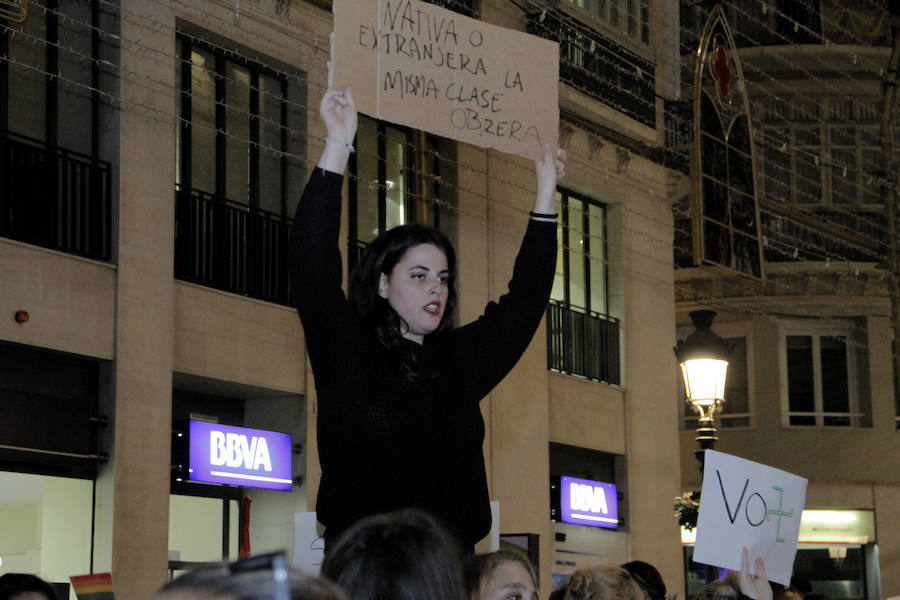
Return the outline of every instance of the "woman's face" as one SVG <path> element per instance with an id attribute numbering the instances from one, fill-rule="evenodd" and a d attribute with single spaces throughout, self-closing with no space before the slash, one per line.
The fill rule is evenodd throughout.
<path id="1" fill-rule="evenodd" d="M 505 560 L 497 566 L 482 585 L 478 600 L 538 600 L 538 594 L 529 572 L 526 567 L 517 561 Z"/>
<path id="2" fill-rule="evenodd" d="M 389 275 L 381 274 L 378 292 L 398 314 L 405 324 L 401 333 L 406 338 L 421 344 L 425 335 L 430 334 L 437 329 L 443 316 L 448 295 L 449 268 L 447 258 L 443 251 L 432 244 L 419 244 L 408 249 Z"/>

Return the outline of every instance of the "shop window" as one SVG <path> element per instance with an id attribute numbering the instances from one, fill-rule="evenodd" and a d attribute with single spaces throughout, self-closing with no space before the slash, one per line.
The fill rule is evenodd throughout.
<path id="1" fill-rule="evenodd" d="M 752 397 L 752 341 L 748 325 L 722 323 L 715 326 L 715 332 L 734 348 L 727 369 L 724 399 L 721 410 L 716 416 L 716 426 L 723 428 L 732 428 L 753 427 L 755 419 Z M 686 402 L 683 377 L 679 368 L 676 376 L 678 383 L 678 404 L 680 408 L 680 421 L 681 429 L 686 431 L 695 429 L 698 422 L 697 411 Z M 683 340 L 693 332 L 693 328 L 685 327 L 678 330 L 678 340 Z"/>
<path id="2" fill-rule="evenodd" d="M 556 192 L 556 207 L 559 214 L 558 237 L 559 243 L 556 270 L 548 313 L 548 369 L 613 384 L 620 384 L 619 351 L 619 321 L 608 315 L 606 220 L 605 207 L 594 200 L 563 189 Z"/>
<path id="3" fill-rule="evenodd" d="M 439 156 L 435 140 L 423 133 L 360 115 L 356 144 L 357 152 L 351 155 L 350 164 L 351 182 L 349 200 L 349 233 L 348 272 L 355 266 L 367 246 L 381 233 L 395 226 L 415 222 L 439 228 L 439 210 L 436 200 L 439 196 Z"/>
<path id="4" fill-rule="evenodd" d="M 287 549 L 289 559 L 293 541 L 293 514 L 306 511 L 305 456 L 306 407 L 301 397 L 234 383 L 175 373 L 172 405 L 173 433 L 169 533 L 169 570 L 172 575 L 203 562 L 237 559 L 243 532 L 248 531 L 251 551 L 256 554 Z M 291 478 L 294 482 L 289 490 L 262 489 L 242 480 L 240 486 L 191 481 L 188 471 L 188 445 L 184 436 L 189 433 L 188 420 L 205 421 L 226 426 L 242 427 L 291 435 Z"/>
<path id="5" fill-rule="evenodd" d="M 851 325 L 825 328 L 818 330 L 802 325 L 783 324 L 780 349 L 782 396 L 785 424 L 794 426 L 837 427 L 857 427 L 870 425 L 867 413 L 864 409 L 868 403 L 863 380 L 859 377 L 861 360 L 865 360 L 863 347 L 855 338 L 855 330 Z"/>
<path id="6" fill-rule="evenodd" d="M 615 565 L 628 561 L 627 536 L 621 535 L 629 529 L 629 512 L 627 462 L 624 456 L 571 445 L 551 442 L 549 446 L 549 479 L 551 503 L 550 519 L 554 533 L 550 543 L 552 562 L 552 580 L 549 586 L 554 589 L 564 586 L 574 569 L 594 567 L 601 560 Z M 573 478 L 566 481 L 570 489 L 564 500 L 561 484 L 563 477 Z M 615 512 L 618 522 L 597 526 Z M 615 492 L 610 488 L 610 484 L 615 485 Z"/>
<path id="7" fill-rule="evenodd" d="M 93 480 L 7 472 L 0 473 L 0 558 L 0 574 L 14 572 L 39 574 L 44 579 L 56 585 L 58 590 L 68 588 L 69 576 L 91 573 L 93 499 Z M 58 597 L 75 599 L 74 590 L 67 595 Z"/>
<path id="8" fill-rule="evenodd" d="M 290 221 L 306 180 L 306 74 L 278 66 L 274 61 L 250 57 L 182 31 L 178 32 L 176 82 L 179 93 L 176 126 L 176 219 L 175 276 L 180 279 L 283 304 L 288 304 L 286 249 Z"/>

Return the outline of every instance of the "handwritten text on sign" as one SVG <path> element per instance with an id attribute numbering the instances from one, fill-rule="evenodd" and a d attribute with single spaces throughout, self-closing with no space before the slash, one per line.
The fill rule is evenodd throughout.
<path id="1" fill-rule="evenodd" d="M 457 140 L 530 157 L 540 157 L 542 144 L 556 145 L 558 136 L 558 44 L 538 37 L 492 25 L 418 0 L 336 0 L 333 4 L 335 30 L 332 42 L 335 88 L 351 85 L 357 106 L 361 112 L 381 119 L 414 127 Z"/>
<path id="2" fill-rule="evenodd" d="M 752 559 L 759 556 L 764 559 L 769 580 L 789 585 L 796 552 L 800 521 L 805 502 L 807 479 L 757 463 L 707 449 L 704 461 L 704 474 L 693 561 L 738 571 L 741 566 L 741 548 L 747 546 Z"/>

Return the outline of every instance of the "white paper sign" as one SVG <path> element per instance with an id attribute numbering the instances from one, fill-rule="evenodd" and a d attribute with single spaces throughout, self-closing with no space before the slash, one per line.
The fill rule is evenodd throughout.
<path id="1" fill-rule="evenodd" d="M 312 512 L 294 513 L 293 566 L 298 569 L 310 575 L 318 575 L 324 556 L 324 539 L 318 534 L 316 513 Z"/>
<path id="2" fill-rule="evenodd" d="M 807 480 L 784 471 L 716 451 L 705 450 L 704 474 L 693 561 L 736 571 L 741 569 L 741 547 L 748 547 L 751 565 L 756 557 L 763 557 L 769 580 L 789 586 L 796 551 L 801 517 L 805 502 Z"/>

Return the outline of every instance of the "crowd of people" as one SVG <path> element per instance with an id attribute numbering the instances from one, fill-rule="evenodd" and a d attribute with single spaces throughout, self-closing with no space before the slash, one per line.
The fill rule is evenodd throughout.
<path id="1" fill-rule="evenodd" d="M 564 585 L 543 595 L 536 568 L 524 554 L 514 549 L 482 554 L 466 554 L 449 532 L 434 518 L 420 510 L 408 509 L 364 518 L 343 533 L 327 551 L 319 576 L 305 574 L 288 566 L 283 553 L 266 554 L 219 565 L 203 567 L 187 572 L 160 587 L 153 600 L 544 600 L 666 600 L 678 594 L 668 595 L 661 575 L 651 563 L 637 560 L 620 565 L 602 565 L 574 570 Z M 797 600 L 804 597 L 800 590 L 771 584 L 766 578 L 765 565 L 758 558 L 751 571 L 749 556 L 744 551 L 742 569 L 708 585 L 694 600 Z M 51 585 L 33 575 L 8 574 L 0 576 L 0 600 L 58 600 Z"/>

